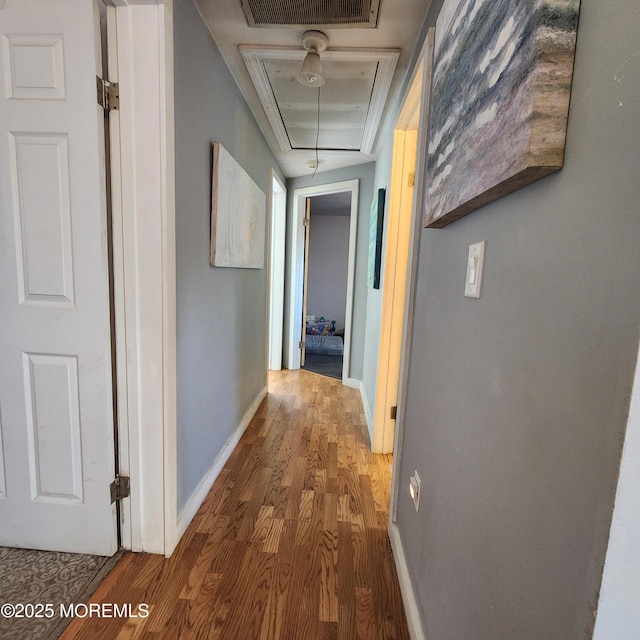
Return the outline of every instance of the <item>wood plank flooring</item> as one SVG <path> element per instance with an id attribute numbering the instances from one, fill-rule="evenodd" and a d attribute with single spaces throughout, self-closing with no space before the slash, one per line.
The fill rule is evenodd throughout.
<path id="1" fill-rule="evenodd" d="M 174 639 L 247 640 L 405 640 L 409 638 L 395 568 L 386 529 L 390 486 L 391 456 L 373 455 L 368 448 L 365 422 L 359 394 L 333 379 L 303 371 L 270 373 L 270 391 L 171 558 L 128 552 L 90 600 L 94 603 L 149 604 L 148 618 L 75 619 L 62 636 L 63 640 L 83 639 L 100 640 L 170 640 Z"/>

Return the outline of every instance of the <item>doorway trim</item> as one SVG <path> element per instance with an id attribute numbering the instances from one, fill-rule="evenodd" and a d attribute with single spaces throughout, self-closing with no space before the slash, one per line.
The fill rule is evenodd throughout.
<path id="1" fill-rule="evenodd" d="M 422 86 L 416 167 L 413 204 L 407 284 L 397 398 L 397 407 L 392 474 L 388 532 L 397 570 L 410 635 L 417 640 L 426 640 L 422 618 L 417 597 L 410 575 L 409 567 L 397 523 L 397 507 L 400 488 L 406 486 L 400 477 L 400 461 L 402 449 L 409 364 L 409 347 L 411 343 L 416 287 L 419 249 L 422 226 L 421 206 L 424 183 L 423 179 L 427 145 L 427 122 L 429 109 L 435 28 L 431 27 L 428 32 L 409 86 L 413 87 L 421 79 Z M 398 122 L 402 122 L 402 116 Z"/>
<path id="2" fill-rule="evenodd" d="M 284 311 L 285 279 L 286 227 L 286 209 L 287 191 L 285 185 L 272 166 L 270 170 L 269 197 L 269 226 L 267 298 L 267 316 L 268 320 L 266 346 L 267 370 L 281 370 L 283 359 Z"/>
<path id="3" fill-rule="evenodd" d="M 413 212 L 411 230 L 409 260 L 407 271 L 407 282 L 400 364 L 397 397 L 397 410 L 394 439 L 390 504 L 389 509 L 389 535 L 397 539 L 397 505 L 400 488 L 403 484 L 399 474 L 399 462 L 402 450 L 408 376 L 409 372 L 409 349 L 412 336 L 418 262 L 422 224 L 421 205 L 424 188 L 424 178 L 428 138 L 427 125 L 429 111 L 435 35 L 435 30 L 432 26 L 428 31 L 419 60 L 410 84 L 411 88 L 420 81 L 422 87 L 416 163 L 416 173 L 413 198 Z M 402 111 L 398 121 L 402 124 Z M 409 104 L 408 97 L 405 104 Z"/>
<path id="4" fill-rule="evenodd" d="M 293 370 L 300 369 L 300 351 L 298 344 L 303 339 L 302 332 L 304 255 L 304 220 L 306 198 L 351 191 L 350 229 L 345 320 L 345 328 L 342 379 L 344 383 L 354 385 L 350 377 L 350 363 L 353 307 L 355 283 L 355 270 L 359 191 L 359 179 L 295 189 L 293 195 L 292 229 L 290 236 L 290 248 L 291 260 L 287 282 L 290 291 L 288 313 L 288 328 L 286 362 L 287 368 Z M 360 384 L 355 381 L 355 386 Z"/>
<path id="5" fill-rule="evenodd" d="M 634 559 L 640 556 L 640 518 L 637 498 L 640 487 L 640 349 L 637 356 L 619 474 L 608 544 L 604 564 L 602 582 L 597 607 L 597 614 L 593 636 L 594 640 L 630 637 L 632 628 L 637 628 L 640 621 L 640 613 L 637 606 L 637 594 L 640 587 L 640 579 Z"/>
<path id="6" fill-rule="evenodd" d="M 418 77 L 412 87 L 399 122 L 394 132 L 393 153 L 390 188 L 390 196 L 385 254 L 385 261 L 378 354 L 378 364 L 373 426 L 372 452 L 385 454 L 393 451 L 395 427 L 395 418 L 391 416 L 392 407 L 397 405 L 403 332 L 405 324 L 405 307 L 411 248 L 410 239 L 413 218 L 415 214 L 413 176 L 415 181 L 418 126 L 416 121 L 419 114 L 421 85 Z"/>
<path id="7" fill-rule="evenodd" d="M 172 0 L 106 0 L 107 8 L 109 51 L 109 80 L 120 85 L 120 109 L 110 115 L 113 217 L 114 287 L 119 453 L 120 474 L 130 476 L 132 495 L 121 502 L 122 547 L 132 550 L 171 555 L 178 541 L 177 516 L 176 347 L 174 147 L 173 98 L 173 21 Z"/>

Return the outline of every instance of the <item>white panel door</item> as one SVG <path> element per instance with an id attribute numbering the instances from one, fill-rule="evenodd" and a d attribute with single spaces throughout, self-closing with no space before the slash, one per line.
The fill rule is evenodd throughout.
<path id="1" fill-rule="evenodd" d="M 0 19 L 0 545 L 111 555 L 117 546 L 115 508 L 110 501 L 109 483 L 114 479 L 114 458 L 107 233 L 105 201 L 103 113 L 96 100 L 96 74 L 100 67 L 99 12 L 93 0 L 5 0 Z"/>

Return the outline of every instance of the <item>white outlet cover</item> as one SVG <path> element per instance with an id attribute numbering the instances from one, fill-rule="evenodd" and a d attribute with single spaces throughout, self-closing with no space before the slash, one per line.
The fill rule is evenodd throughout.
<path id="1" fill-rule="evenodd" d="M 416 469 L 414 475 L 410 479 L 410 494 L 414 503 L 414 506 L 417 512 L 419 511 L 419 507 L 421 491 L 421 480 Z"/>
<path id="2" fill-rule="evenodd" d="M 485 249 L 486 241 L 481 241 L 470 245 L 467 264 L 467 269 L 465 289 L 465 297 L 480 298 Z"/>

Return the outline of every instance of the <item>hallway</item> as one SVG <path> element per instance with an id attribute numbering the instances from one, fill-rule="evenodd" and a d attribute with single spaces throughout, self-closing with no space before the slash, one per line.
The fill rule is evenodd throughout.
<path id="1" fill-rule="evenodd" d="M 391 456 L 373 455 L 365 443 L 366 427 L 359 394 L 336 380 L 303 371 L 270 372 L 269 393 L 171 558 L 128 552 L 91 599 L 92 603 L 149 604 L 149 617 L 73 620 L 62 639 L 169 639 L 188 638 L 230 640 L 379 640 L 405 640 L 409 637 L 386 527 L 391 475 Z"/>

